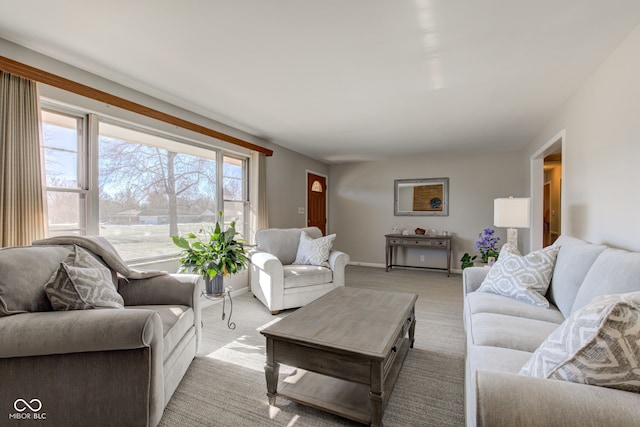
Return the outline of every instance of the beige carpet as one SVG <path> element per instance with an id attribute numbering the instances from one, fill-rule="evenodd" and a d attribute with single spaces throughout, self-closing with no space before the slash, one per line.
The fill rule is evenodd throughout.
<path id="1" fill-rule="evenodd" d="M 355 426 L 360 424 L 277 397 L 276 407 L 269 407 L 266 395 L 266 384 L 263 370 L 265 359 L 265 338 L 258 332 L 279 317 L 286 316 L 291 310 L 274 317 L 250 293 L 234 296 L 232 320 L 237 324 L 236 330 L 230 330 L 221 318 L 222 306 L 218 304 L 203 310 L 204 327 L 202 348 L 165 410 L 160 426 Z M 444 273 L 421 270 L 397 269 L 387 273 L 383 269 L 357 266 L 347 266 L 347 286 L 381 289 L 415 293 L 419 295 L 416 305 L 416 338 L 414 348 L 409 352 L 384 414 L 383 422 L 385 426 L 462 426 L 464 422 L 464 339 L 462 327 L 462 295 L 460 274 L 448 278 Z M 283 377 L 291 372 L 292 368 L 282 366 L 279 374 Z"/>

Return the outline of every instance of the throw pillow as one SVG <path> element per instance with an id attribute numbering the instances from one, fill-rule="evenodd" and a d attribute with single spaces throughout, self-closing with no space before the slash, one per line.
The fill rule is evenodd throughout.
<path id="1" fill-rule="evenodd" d="M 624 294 L 608 295 L 595 298 L 592 302 L 575 312 L 560 325 L 540 346 L 520 371 L 522 375 L 580 383 L 619 389 L 634 392 L 640 392 L 640 291 Z"/>
<path id="2" fill-rule="evenodd" d="M 479 288 L 478 292 L 487 292 L 507 296 L 531 304 L 547 308 L 550 304 L 544 296 L 549 286 L 559 248 L 551 246 L 522 256 L 514 246 L 506 244 L 502 248 L 497 261 L 491 269 Z"/>
<path id="3" fill-rule="evenodd" d="M 328 261 L 331 248 L 336 235 L 334 234 L 314 239 L 306 232 L 302 230 L 300 237 L 296 258 L 293 264 L 302 265 L 312 265 L 329 267 L 329 263 Z"/>
<path id="4" fill-rule="evenodd" d="M 58 269 L 45 285 L 45 290 L 54 310 L 80 310 L 98 308 L 124 308 L 124 302 L 122 298 L 117 292 L 112 280 L 111 271 L 86 251 L 76 245 L 74 254 L 61 263 Z"/>

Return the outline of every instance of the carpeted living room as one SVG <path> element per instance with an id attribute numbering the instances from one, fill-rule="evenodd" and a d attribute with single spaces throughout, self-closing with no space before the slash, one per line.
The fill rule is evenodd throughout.
<path id="1" fill-rule="evenodd" d="M 201 349 L 165 411 L 160 426 L 184 425 L 221 426 L 259 425 L 320 426 L 354 426 L 362 424 L 284 399 L 279 401 L 275 407 L 269 407 L 264 376 L 265 352 L 265 339 L 258 331 L 294 310 L 287 310 L 274 317 L 248 292 L 233 298 L 233 316 L 237 327 L 233 330 L 226 327 L 226 322 L 221 319 L 222 308 L 220 303 L 203 310 L 204 331 Z M 462 291 L 460 274 L 449 277 L 443 273 L 406 269 L 385 273 L 384 269 L 372 267 L 348 266 L 345 286 L 418 294 L 416 309 L 416 338 L 414 348 L 410 350 L 394 388 L 384 415 L 384 424 L 392 426 L 458 426 L 464 424 L 464 335 L 462 321 Z M 283 378 L 292 372 L 293 368 L 281 369 L 280 374 Z"/>
<path id="2" fill-rule="evenodd" d="M 241 1 L 176 2 L 0 0 L 0 426 L 357 426 L 637 426 L 640 415 L 640 200 L 636 195 L 640 174 L 640 1 L 531 0 L 476 2 L 443 0 Z"/>

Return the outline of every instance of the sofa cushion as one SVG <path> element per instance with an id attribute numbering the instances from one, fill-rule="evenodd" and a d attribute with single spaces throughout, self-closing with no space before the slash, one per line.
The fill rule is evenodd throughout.
<path id="1" fill-rule="evenodd" d="M 136 306 L 127 306 L 126 310 L 150 310 L 158 313 L 162 322 L 163 334 L 163 361 L 166 361 L 190 328 L 194 326 L 194 313 L 192 308 L 184 305 L 140 305 Z"/>
<path id="2" fill-rule="evenodd" d="M 547 308 L 549 307 L 549 303 L 545 297 L 550 281 L 558 251 L 558 247 L 548 247 L 522 256 L 514 246 L 506 244 L 502 247 L 498 260 L 489 272 L 479 288 L 478 292 L 488 292 L 511 297 L 524 302 Z"/>
<path id="3" fill-rule="evenodd" d="M 257 231 L 255 235 L 257 250 L 266 252 L 272 254 L 278 258 L 283 265 L 288 265 L 293 263 L 297 254 L 301 231 L 306 231 L 312 238 L 317 238 L 322 236 L 321 231 L 316 227 L 309 227 L 305 228 L 277 229 L 262 229 Z"/>
<path id="4" fill-rule="evenodd" d="M 465 296 L 465 302 L 468 311 L 467 316 L 477 313 L 493 313 L 544 321 L 559 324 L 566 319 L 556 307 L 552 305 L 548 308 L 540 307 L 497 294 L 481 292 L 473 292 Z"/>
<path id="5" fill-rule="evenodd" d="M 621 250 L 608 248 L 599 255 L 588 272 L 576 296 L 572 309 L 572 313 L 583 307 L 593 300 L 595 297 L 610 294 L 615 294 L 640 291 L 640 253 L 634 253 Z"/>
<path id="6" fill-rule="evenodd" d="M 74 246 L 43 247 L 16 247 L 0 249 L 0 299 L 0 316 L 29 312 L 52 311 L 51 305 L 45 291 L 44 286 L 63 260 L 72 252 Z"/>
<path id="7" fill-rule="evenodd" d="M 473 346 L 469 352 L 469 367 L 474 371 L 481 370 L 485 371 L 498 372 L 517 374 L 528 361 L 531 357 L 531 352 L 491 346 Z"/>
<path id="8" fill-rule="evenodd" d="M 331 270 L 326 267 L 306 265 L 290 265 L 283 267 L 284 279 L 284 288 L 286 289 L 323 284 L 332 282 L 333 278 L 333 274 Z"/>
<path id="9" fill-rule="evenodd" d="M 535 351 L 544 340 L 558 327 L 557 323 L 543 321 L 492 313 L 479 313 L 471 315 L 470 323 L 467 326 L 473 345 L 500 347 L 530 352 Z"/>
<path id="10" fill-rule="evenodd" d="M 593 301 L 575 312 L 543 342 L 519 373 L 525 375 L 607 387 L 640 393 L 640 291 L 631 293 L 611 295 L 598 297 Z"/>
<path id="11" fill-rule="evenodd" d="M 582 240 L 566 236 L 561 236 L 553 245 L 560 247 L 558 254 L 549 289 L 546 295 L 550 302 L 556 305 L 566 319 L 571 313 L 572 309 L 577 293 L 594 261 L 606 248 L 606 246 L 591 244 Z"/>
<path id="12" fill-rule="evenodd" d="M 329 267 L 329 255 L 336 236 L 335 234 L 317 238 L 312 238 L 307 232 L 302 231 L 300 235 L 300 239 L 298 248 L 296 258 L 292 264 L 297 265 L 309 265 Z"/>
<path id="13" fill-rule="evenodd" d="M 113 284 L 111 271 L 88 252 L 76 245 L 74 252 L 63 262 L 45 285 L 44 288 L 54 310 L 80 310 L 98 308 L 124 308 L 124 302 Z"/>

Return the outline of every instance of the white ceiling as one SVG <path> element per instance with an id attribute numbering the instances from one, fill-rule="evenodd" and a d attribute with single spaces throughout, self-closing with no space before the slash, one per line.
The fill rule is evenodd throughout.
<path id="1" fill-rule="evenodd" d="M 371 159 L 392 155 L 451 150 L 501 150 L 523 148 L 550 117 L 640 22 L 640 0 L 287 0 L 100 0 L 0 0 L 0 37 L 19 44 L 143 92 L 329 163 Z"/>

